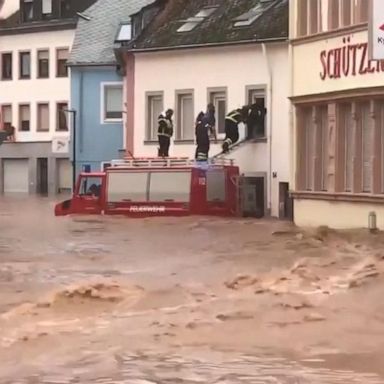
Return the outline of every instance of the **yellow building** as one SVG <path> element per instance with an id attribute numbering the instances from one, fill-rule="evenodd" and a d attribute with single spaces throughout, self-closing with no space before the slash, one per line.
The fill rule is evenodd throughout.
<path id="1" fill-rule="evenodd" d="M 369 0 L 290 0 L 290 18 L 292 82 L 294 156 L 293 160 L 294 176 L 295 222 L 301 226 L 314 226 L 325 225 L 335 228 L 348 228 L 367 227 L 370 212 L 376 212 L 378 226 L 384 230 L 384 62 L 369 61 L 368 32 Z"/>

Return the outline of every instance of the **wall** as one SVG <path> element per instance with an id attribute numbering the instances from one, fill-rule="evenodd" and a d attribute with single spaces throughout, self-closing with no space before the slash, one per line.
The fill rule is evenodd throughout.
<path id="1" fill-rule="evenodd" d="M 0 147 L 0 194 L 3 190 L 3 184 L 2 186 L 3 177 L 2 173 L 3 169 L 3 161 L 7 159 L 28 159 L 29 171 L 29 193 L 33 194 L 37 193 L 37 158 L 48 158 L 48 191 L 49 195 L 53 195 L 57 194 L 58 186 L 58 178 L 57 159 L 68 158 L 68 155 L 53 154 L 51 143 L 43 142 L 38 142 L 28 143 L 24 142 L 22 143 L 3 143 Z"/>
<path id="2" fill-rule="evenodd" d="M 68 133 L 64 132 L 55 132 L 56 126 L 56 102 L 65 102 L 69 100 L 70 92 L 69 78 L 56 78 L 56 48 L 71 48 L 74 35 L 74 30 L 68 30 L 64 31 L 54 31 L 29 34 L 19 34 L 0 37 L 0 52 L 13 52 L 13 81 L 0 81 L 0 104 L 13 104 L 13 124 L 18 129 L 18 104 L 23 103 L 29 103 L 31 110 L 31 128 L 30 132 L 16 132 L 17 140 L 29 142 L 32 141 L 51 141 L 53 136 L 68 137 Z M 37 120 L 37 102 L 50 102 L 50 132 L 36 132 Z M 50 77 L 47 79 L 37 79 L 37 49 L 50 49 Z M 31 51 L 31 79 L 19 80 L 19 65 L 18 52 L 24 50 Z"/>
<path id="3" fill-rule="evenodd" d="M 81 170 L 83 164 L 90 164 L 93 170 L 100 170 L 101 162 L 119 158 L 119 152 L 123 147 L 123 122 L 115 123 L 106 123 L 102 121 L 101 115 L 102 107 L 101 103 L 102 93 L 102 83 L 117 82 L 122 82 L 122 78 L 117 74 L 114 67 L 73 67 L 71 70 L 71 108 L 77 111 L 77 133 L 76 137 L 77 141 L 76 146 L 77 147 L 76 156 L 77 169 Z"/>
<path id="4" fill-rule="evenodd" d="M 384 230 L 384 207 L 382 204 L 341 202 L 334 202 L 315 200 L 305 200 L 295 199 L 295 222 L 298 226 L 309 227 L 316 227 L 326 225 L 333 229 L 358 228 L 368 228 L 368 217 L 370 212 L 376 212 L 377 218 L 377 225 L 379 229 Z"/>
<path id="5" fill-rule="evenodd" d="M 145 118 L 146 114 L 145 97 L 146 92 L 164 91 L 164 108 L 175 108 L 175 94 L 177 90 L 194 89 L 194 115 L 207 108 L 207 88 L 227 87 L 227 99 L 228 111 L 243 106 L 246 102 L 246 87 L 255 85 L 267 88 L 266 100 L 268 111 L 267 126 L 273 128 L 267 132 L 268 142 L 251 147 L 258 153 L 253 157 L 238 155 L 241 162 L 240 167 L 247 171 L 262 172 L 277 172 L 278 178 L 274 179 L 269 194 L 273 197 L 269 202 L 272 206 L 272 215 L 278 215 L 278 181 L 288 182 L 290 173 L 289 164 L 289 103 L 288 99 L 289 85 L 288 46 L 284 44 L 270 44 L 267 48 L 272 74 L 272 88 L 270 82 L 267 63 L 260 45 L 236 46 L 216 48 L 197 49 L 151 53 L 141 53 L 136 55 L 135 69 L 134 146 L 135 156 L 157 156 L 157 143 L 145 144 Z M 170 156 L 194 156 L 195 144 L 173 143 L 170 152 Z M 212 145 L 210 155 L 218 153 L 221 148 L 217 145 Z M 270 170 L 270 150 L 272 144 L 272 166 Z M 271 132 L 273 136 L 272 143 L 270 139 Z"/>
<path id="6" fill-rule="evenodd" d="M 376 72 L 376 64 L 372 62 L 369 68 L 368 51 L 365 51 L 365 45 L 368 41 L 368 31 L 359 31 L 361 32 L 345 33 L 340 36 L 332 37 L 323 40 L 304 42 L 298 45 L 293 45 L 293 85 L 292 96 L 298 96 L 334 92 L 359 88 L 375 87 L 384 85 L 383 71 Z M 327 63 L 329 50 L 341 48 L 341 64 L 343 61 L 343 55 L 349 58 L 349 66 L 348 76 L 343 75 L 341 68 L 340 77 L 332 78 L 326 77 L 323 81 L 323 62 Z M 335 54 L 333 50 L 330 56 L 330 61 L 332 69 L 335 61 Z M 353 74 L 353 62 L 352 58 L 354 54 L 356 48 L 356 58 L 355 74 Z M 360 74 L 360 65 L 364 73 L 368 69 L 375 72 Z M 321 56 L 322 53 L 328 56 Z"/>

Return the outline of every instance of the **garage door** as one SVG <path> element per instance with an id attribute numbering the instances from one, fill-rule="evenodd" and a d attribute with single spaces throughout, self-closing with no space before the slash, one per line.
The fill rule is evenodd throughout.
<path id="1" fill-rule="evenodd" d="M 29 178 L 28 165 L 28 159 L 9 159 L 7 160 L 3 160 L 4 180 L 4 193 L 28 193 Z"/>
<path id="2" fill-rule="evenodd" d="M 67 159 L 58 159 L 57 161 L 58 175 L 58 186 L 59 192 L 68 191 L 66 190 L 71 190 L 72 184 L 72 169 L 71 162 Z"/>

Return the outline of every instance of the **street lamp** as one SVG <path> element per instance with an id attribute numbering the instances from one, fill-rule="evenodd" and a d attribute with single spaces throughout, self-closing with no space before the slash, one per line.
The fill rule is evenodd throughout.
<path id="1" fill-rule="evenodd" d="M 73 151 L 72 168 L 72 175 L 73 191 L 75 190 L 76 180 L 76 119 L 77 111 L 73 109 L 64 109 L 63 112 L 67 113 L 72 115 L 72 137 L 73 143 L 72 147 Z"/>

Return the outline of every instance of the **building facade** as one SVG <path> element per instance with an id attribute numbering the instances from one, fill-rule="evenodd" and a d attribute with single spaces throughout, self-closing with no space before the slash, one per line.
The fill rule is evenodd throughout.
<path id="1" fill-rule="evenodd" d="M 9 133 L 7 139 L 0 147 L 0 191 L 6 193 L 30 193 L 53 194 L 72 189 L 71 167 L 69 156 L 69 117 L 67 113 L 70 91 L 68 71 L 66 64 L 72 44 L 76 25 L 76 12 L 82 11 L 94 1 L 20 0 L 18 6 L 9 13 L 7 8 L 0 9 L 0 100 L 1 128 Z"/>
<path id="2" fill-rule="evenodd" d="M 346 1 L 332 0 L 296 0 L 291 2 L 292 81 L 292 100 L 294 107 L 294 182 L 295 222 L 302 226 L 314 226 L 325 225 L 337 228 L 367 227 L 369 213 L 376 212 L 379 227 L 384 229 L 384 90 L 383 63 L 369 60 L 368 39 L 368 20 L 369 0 Z"/>
<path id="3" fill-rule="evenodd" d="M 237 108 L 259 101 L 267 108 L 267 116 L 261 133 L 247 141 L 246 126 L 240 126 L 240 145 L 228 155 L 238 164 L 246 180 L 244 194 L 249 200 L 247 210 L 250 215 L 262 216 L 270 214 L 282 217 L 289 216 L 288 195 L 290 172 L 289 133 L 289 67 L 281 63 L 288 63 L 288 1 L 275 1 L 260 3 L 256 1 L 239 1 L 191 2 L 188 6 L 172 0 L 165 3 L 152 23 L 134 43 L 134 47 L 127 49 L 125 86 L 130 89 L 134 83 L 134 96 L 129 115 L 132 119 L 127 122 L 127 149 L 136 156 L 157 156 L 157 118 L 162 111 L 168 108 L 174 109 L 175 132 L 171 144 L 170 155 L 194 158 L 195 152 L 195 119 L 200 111 L 205 111 L 209 102 L 215 103 L 218 138 L 218 143 L 211 142 L 210 156 L 220 153 L 224 135 L 224 120 L 227 113 Z"/>
<path id="4" fill-rule="evenodd" d="M 115 40 L 119 37 L 120 30 L 126 21 L 143 6 L 151 1 L 127 0 L 100 0 L 86 11 L 86 19 L 79 19 L 74 42 L 69 61 L 71 90 L 71 109 L 76 111 L 76 166 L 77 172 L 87 169 L 94 171 L 99 171 L 103 163 L 123 156 L 125 146 L 123 124 L 126 117 L 124 111 L 123 78 L 118 68 L 114 51 Z"/>

